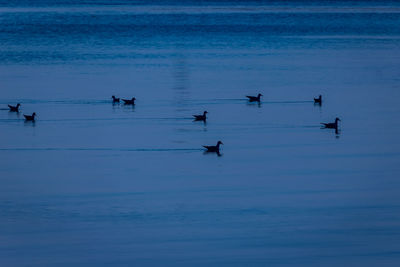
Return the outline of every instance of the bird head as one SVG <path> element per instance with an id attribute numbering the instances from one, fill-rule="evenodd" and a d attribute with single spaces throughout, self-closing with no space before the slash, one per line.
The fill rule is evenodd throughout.
<path id="1" fill-rule="evenodd" d="M 337 116 L 335 120 L 337 123 L 337 121 L 341 121 Z"/>
<path id="2" fill-rule="evenodd" d="M 217 145 L 219 145 L 224 144 L 220 141 L 218 141 Z"/>

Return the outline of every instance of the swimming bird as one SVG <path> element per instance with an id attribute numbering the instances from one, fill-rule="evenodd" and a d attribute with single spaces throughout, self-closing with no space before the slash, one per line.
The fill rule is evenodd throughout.
<path id="1" fill-rule="evenodd" d="M 314 98 L 314 104 L 322 104 L 322 95 L 318 95 L 320 96 L 318 98 Z"/>
<path id="2" fill-rule="evenodd" d="M 207 117 L 206 118 L 206 114 L 209 112 L 205 111 L 204 110 L 203 115 L 193 115 L 193 116 L 195 119 L 195 121 L 206 121 Z"/>
<path id="3" fill-rule="evenodd" d="M 220 145 L 222 144 L 224 144 L 220 141 L 219 140 L 216 146 L 202 146 L 207 149 L 206 152 L 214 152 L 219 153 L 220 149 Z"/>
<path id="4" fill-rule="evenodd" d="M 245 96 L 250 99 L 248 100 L 251 102 L 260 102 L 261 98 L 260 100 L 261 95 L 262 97 L 263 95 L 259 93 L 258 96 Z"/>
<path id="5" fill-rule="evenodd" d="M 10 111 L 15 112 L 19 112 L 19 107 L 21 106 L 19 102 L 16 106 L 14 106 L 8 105 L 8 106 L 10 110 Z"/>
<path id="6" fill-rule="evenodd" d="M 35 114 L 35 112 L 31 115 L 25 115 L 24 113 L 24 116 L 26 121 L 35 121 L 36 112 Z"/>
<path id="7" fill-rule="evenodd" d="M 324 127 L 325 128 L 338 129 L 338 121 L 342 121 L 340 119 L 336 117 L 335 122 L 333 123 L 321 123 Z"/>
<path id="8" fill-rule="evenodd" d="M 133 105 L 136 103 L 134 103 L 136 99 L 134 96 L 132 99 L 121 99 L 123 100 L 125 105 Z"/>
<path id="9" fill-rule="evenodd" d="M 116 98 L 113 94 L 112 99 L 113 99 L 113 103 L 119 103 L 120 102 L 120 98 Z"/>

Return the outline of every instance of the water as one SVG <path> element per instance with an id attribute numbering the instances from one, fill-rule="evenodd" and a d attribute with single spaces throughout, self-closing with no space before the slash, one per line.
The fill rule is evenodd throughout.
<path id="1" fill-rule="evenodd" d="M 151 4 L 144 1 L 119 1 L 112 4 L 100 1 L 44 1 L 0 1 L 0 169 L 0 266 L 7 266 L 205 266 L 255 266 L 278 265 L 315 266 L 359 265 L 364 266 L 398 266 L 400 261 L 400 168 L 399 115 L 400 79 L 400 4 L 395 1 L 345 1 L 247 2 L 243 1 L 199 2 L 158 1 Z M 215 144 L 219 139 L 224 142 L 222 156 L 203 153 L 202 146 Z M 137 106 L 111 105 L 112 94 L 124 98 L 137 97 Z M 320 122 L 332 122 L 337 115 L 342 119 L 340 132 L 320 128 Z M 264 95 L 262 105 L 250 104 L 244 98 L 260 92 Z M 191 115 L 209 111 L 207 124 L 192 121 Z M 22 112 L 18 114 L 7 112 L 7 104 L 22 103 Z M 37 123 L 24 123 L 22 114 L 38 113 Z M 324 102 L 321 107 L 313 105 L 312 98 L 323 94 Z"/>

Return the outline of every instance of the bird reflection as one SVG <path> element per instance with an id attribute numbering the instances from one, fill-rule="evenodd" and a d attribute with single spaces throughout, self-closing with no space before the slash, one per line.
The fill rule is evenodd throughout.
<path id="1" fill-rule="evenodd" d="M 322 105 L 322 103 L 320 102 L 314 102 L 314 106 L 317 107 L 321 107 Z"/>
<path id="2" fill-rule="evenodd" d="M 247 105 L 250 106 L 261 108 L 262 104 L 261 102 L 257 101 L 247 101 Z"/>
<path id="3" fill-rule="evenodd" d="M 339 129 L 335 129 L 335 133 L 337 140 L 340 136 L 341 131 Z"/>
<path id="4" fill-rule="evenodd" d="M 207 126 L 207 121 L 205 120 L 200 120 L 194 119 L 193 122 L 199 122 L 199 121 L 203 122 L 203 125 L 206 126 Z"/>
<path id="5" fill-rule="evenodd" d="M 133 111 L 131 112 L 135 111 L 136 105 L 124 105 L 126 104 L 122 105 L 124 111 Z M 113 107 L 114 109 L 114 106 Z"/>
<path id="6" fill-rule="evenodd" d="M 35 120 L 31 121 L 33 120 L 30 121 L 26 120 L 24 122 L 24 126 L 27 127 L 35 127 L 36 125 L 36 121 Z"/>
<path id="7" fill-rule="evenodd" d="M 12 117 L 17 116 L 17 118 L 20 118 L 21 114 L 21 112 L 20 111 L 14 112 L 16 111 L 10 111 L 8 112 L 9 116 L 14 116 Z"/>
<path id="8" fill-rule="evenodd" d="M 219 157 L 223 156 L 223 154 L 219 152 L 215 152 L 205 151 L 204 150 L 203 155 L 214 155 L 215 154 Z"/>

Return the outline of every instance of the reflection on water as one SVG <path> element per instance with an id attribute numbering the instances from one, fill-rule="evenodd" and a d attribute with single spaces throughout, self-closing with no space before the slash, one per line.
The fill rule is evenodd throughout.
<path id="1" fill-rule="evenodd" d="M 136 104 L 134 105 L 125 104 L 121 104 L 119 107 L 120 109 L 121 107 L 123 111 L 130 112 L 134 112 L 136 108 Z"/>
<path id="2" fill-rule="evenodd" d="M 197 124 L 204 124 L 202 125 L 207 126 L 207 120 L 205 120 L 193 119 L 193 122 Z"/>
<path id="3" fill-rule="evenodd" d="M 36 121 L 30 121 L 24 120 L 24 126 L 31 127 L 35 127 L 36 125 Z"/>
<path id="4" fill-rule="evenodd" d="M 219 152 L 215 152 L 205 151 L 202 153 L 205 155 L 217 155 L 219 157 L 223 156 L 223 153 Z"/>
<path id="5" fill-rule="evenodd" d="M 189 69 L 187 60 L 188 60 L 184 54 L 178 51 L 171 59 L 172 60 L 173 80 L 174 104 L 176 111 L 181 112 L 188 111 L 188 101 L 190 100 L 189 81 Z"/>
<path id="6" fill-rule="evenodd" d="M 340 136 L 341 131 L 337 128 L 335 130 L 336 138 L 339 138 Z"/>
<path id="7" fill-rule="evenodd" d="M 321 102 L 315 103 L 314 101 L 314 106 L 318 107 L 322 107 L 322 103 Z"/>
<path id="8" fill-rule="evenodd" d="M 14 117 L 20 118 L 21 116 L 21 111 L 16 112 L 10 111 L 8 111 L 9 117 L 10 118 L 16 118 Z"/>
<path id="9" fill-rule="evenodd" d="M 246 101 L 247 106 L 249 106 L 261 108 L 262 104 L 262 102 L 252 101 L 254 102 Z"/>

